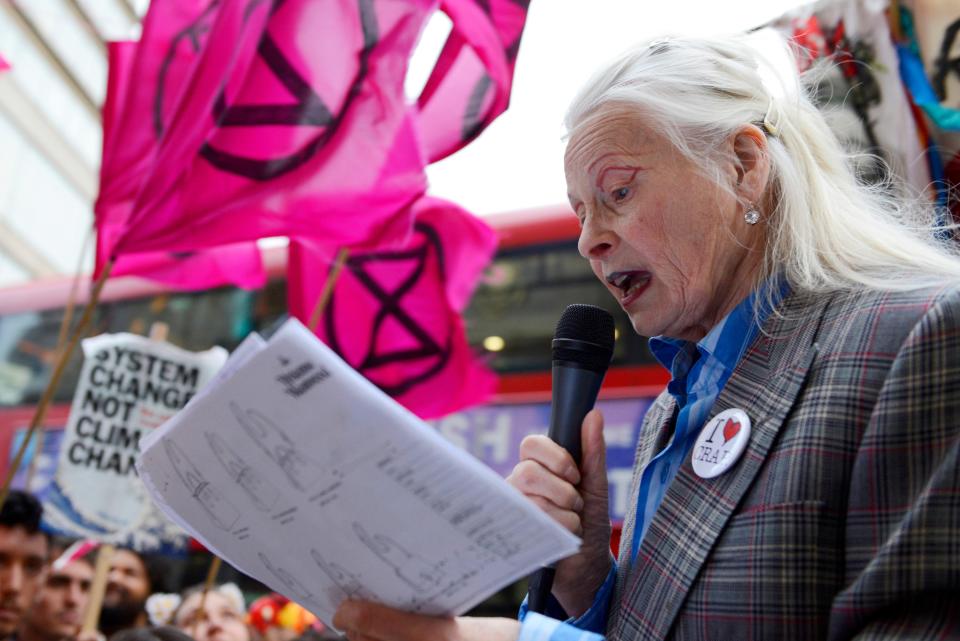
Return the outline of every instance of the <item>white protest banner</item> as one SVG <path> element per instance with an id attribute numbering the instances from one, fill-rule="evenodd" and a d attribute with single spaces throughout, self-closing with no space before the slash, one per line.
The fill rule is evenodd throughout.
<path id="1" fill-rule="evenodd" d="M 180 410 L 216 373 L 226 360 L 228 352 L 219 346 L 198 354 L 133 334 L 99 335 L 83 341 L 84 362 L 65 431 L 52 492 L 45 497 L 45 521 L 57 531 L 147 550 L 185 543 L 185 534 L 157 511 L 139 479 L 134 464 L 139 452 L 140 440 Z"/>

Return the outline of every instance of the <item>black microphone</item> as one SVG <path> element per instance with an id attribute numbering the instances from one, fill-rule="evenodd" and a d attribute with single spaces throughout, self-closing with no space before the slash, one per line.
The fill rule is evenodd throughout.
<path id="1" fill-rule="evenodd" d="M 575 304 L 567 307 L 559 320 L 552 343 L 552 401 L 549 437 L 569 452 L 578 466 L 581 459 L 581 428 L 584 417 L 593 408 L 604 376 L 612 357 L 615 338 L 615 327 L 613 318 L 606 310 L 590 305 Z M 542 568 L 530 576 L 528 588 L 528 611 L 544 613 L 556 570 L 553 566 Z"/>

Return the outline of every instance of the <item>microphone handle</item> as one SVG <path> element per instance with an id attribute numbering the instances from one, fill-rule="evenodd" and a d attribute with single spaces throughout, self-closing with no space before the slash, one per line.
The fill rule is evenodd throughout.
<path id="1" fill-rule="evenodd" d="M 605 372 L 595 372 L 568 361 L 554 361 L 552 369 L 553 388 L 551 414 L 548 436 L 570 453 L 579 468 L 582 455 L 581 431 L 583 419 L 594 406 Z M 555 567 L 549 566 L 538 570 L 531 575 L 528 585 L 528 611 L 541 613 L 545 612 L 555 573 Z"/>
<path id="2" fill-rule="evenodd" d="M 575 463 L 579 466 L 582 454 L 581 432 L 583 419 L 594 406 L 605 372 L 596 372 L 568 361 L 554 361 L 552 369 L 552 398 L 551 415 L 548 436 L 570 453 Z"/>

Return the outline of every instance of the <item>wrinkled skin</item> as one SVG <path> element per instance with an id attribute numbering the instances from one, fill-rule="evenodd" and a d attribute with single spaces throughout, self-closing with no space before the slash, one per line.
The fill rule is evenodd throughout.
<path id="1" fill-rule="evenodd" d="M 764 223 L 752 226 L 745 223 L 742 216 L 749 205 L 760 205 L 769 172 L 765 151 L 766 139 L 760 130 L 748 124 L 723 150 L 730 158 L 721 167 L 723 184 L 714 183 L 659 135 L 646 128 L 641 120 L 622 108 L 608 107 L 591 118 L 571 139 L 564 158 L 569 200 L 582 225 L 578 251 L 589 260 L 593 271 L 628 314 L 636 331 L 643 336 L 663 335 L 694 341 L 699 340 L 751 291 L 762 256 Z M 633 274 L 636 281 L 647 281 L 642 290 L 629 293 L 608 280 L 609 275 Z"/>

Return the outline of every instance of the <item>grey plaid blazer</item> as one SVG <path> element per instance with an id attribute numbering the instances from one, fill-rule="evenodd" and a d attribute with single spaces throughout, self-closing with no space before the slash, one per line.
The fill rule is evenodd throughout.
<path id="1" fill-rule="evenodd" d="M 653 519 L 633 566 L 621 563 L 606 635 L 613 641 L 648 639 L 706 640 L 923 639 L 960 638 L 960 287 L 946 287 L 907 293 L 863 292 L 828 296 L 790 295 L 780 306 L 781 315 L 772 315 L 727 383 L 710 414 L 737 407 L 748 413 L 753 427 L 750 444 L 733 469 L 711 480 L 697 478 L 687 458 Z M 638 446 L 632 494 L 644 465 L 667 443 L 672 429 L 674 401 L 664 392 L 647 413 Z M 627 561 L 635 517 L 631 512 L 625 522 L 620 559 Z"/>

